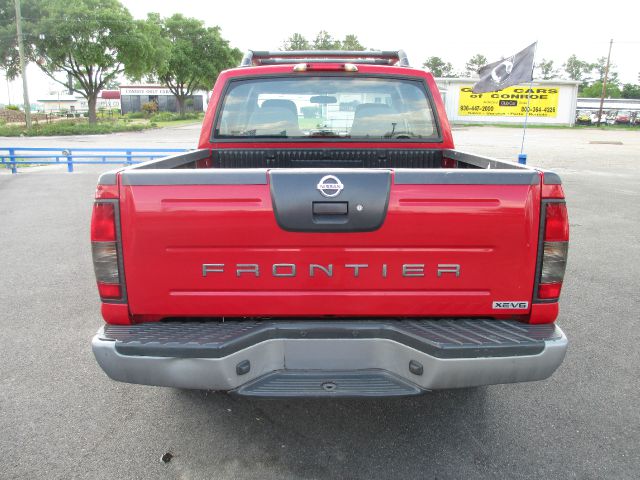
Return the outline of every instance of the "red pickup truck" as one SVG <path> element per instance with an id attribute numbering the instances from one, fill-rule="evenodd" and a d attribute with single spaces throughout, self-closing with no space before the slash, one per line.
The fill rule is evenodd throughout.
<path id="1" fill-rule="evenodd" d="M 99 179 L 91 226 L 93 258 L 105 324 L 91 342 L 98 364 L 115 380 L 140 384 L 229 391 L 247 396 L 405 396 L 440 389 L 537 380 L 549 377 L 563 361 L 568 340 L 555 323 L 567 257 L 568 219 L 560 178 L 554 173 L 455 150 L 443 103 L 431 73 L 410 68 L 403 51 L 339 52 L 249 52 L 240 67 L 222 72 L 214 85 L 197 150 L 105 173 Z"/>

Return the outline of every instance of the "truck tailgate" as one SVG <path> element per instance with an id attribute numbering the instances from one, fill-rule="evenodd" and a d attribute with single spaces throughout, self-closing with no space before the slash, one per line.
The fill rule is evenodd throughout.
<path id="1" fill-rule="evenodd" d="M 121 174 L 120 211 L 124 261 L 129 309 L 134 316 L 189 316 L 482 316 L 521 315 L 529 313 L 535 274 L 540 208 L 540 178 L 536 171 L 446 170 L 343 170 L 279 169 L 221 170 L 209 169 L 195 172 L 167 171 L 131 171 Z"/>

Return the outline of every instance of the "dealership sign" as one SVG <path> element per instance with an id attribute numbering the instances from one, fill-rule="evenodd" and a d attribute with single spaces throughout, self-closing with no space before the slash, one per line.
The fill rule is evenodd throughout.
<path id="1" fill-rule="evenodd" d="M 472 90 L 472 86 L 461 86 L 459 99 L 458 114 L 462 116 L 525 116 L 529 107 L 529 116 L 538 117 L 557 117 L 559 95 L 559 88 L 554 88 L 519 86 L 512 86 L 496 92 L 481 93 L 475 94 Z"/>
<path id="2" fill-rule="evenodd" d="M 124 87 L 120 89 L 122 95 L 173 95 L 171 91 L 167 88 L 157 87 L 150 87 Z"/>

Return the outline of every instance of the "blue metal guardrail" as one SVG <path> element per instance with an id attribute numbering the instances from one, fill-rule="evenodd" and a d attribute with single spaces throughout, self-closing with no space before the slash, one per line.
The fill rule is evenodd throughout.
<path id="1" fill-rule="evenodd" d="M 173 153 L 184 152 L 188 149 L 164 148 L 69 148 L 23 147 L 0 147 L 0 164 L 9 166 L 13 174 L 17 174 L 17 167 L 22 164 L 36 164 L 40 165 L 57 164 L 66 164 L 68 172 L 74 172 L 74 164 L 108 164 L 129 165 L 167 156 Z"/>

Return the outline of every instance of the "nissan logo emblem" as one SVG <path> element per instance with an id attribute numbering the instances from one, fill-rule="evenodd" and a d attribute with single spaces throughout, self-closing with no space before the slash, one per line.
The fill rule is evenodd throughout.
<path id="1" fill-rule="evenodd" d="M 341 182 L 336 176 L 330 175 L 326 175 L 321 179 L 317 185 L 317 190 L 324 196 L 330 198 L 338 196 L 344 188 L 344 186 Z"/>

